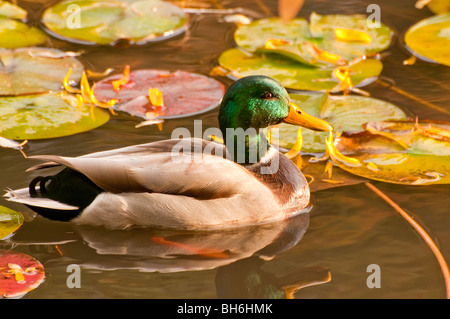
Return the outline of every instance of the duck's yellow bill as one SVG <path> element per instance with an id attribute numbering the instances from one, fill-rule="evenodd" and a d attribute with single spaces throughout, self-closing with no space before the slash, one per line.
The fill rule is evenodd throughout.
<path id="1" fill-rule="evenodd" d="M 289 104 L 289 113 L 287 117 L 283 121 L 286 123 L 300 126 L 317 131 L 332 131 L 333 127 L 325 121 L 316 117 L 310 115 L 302 111 L 298 106 L 291 102 Z"/>

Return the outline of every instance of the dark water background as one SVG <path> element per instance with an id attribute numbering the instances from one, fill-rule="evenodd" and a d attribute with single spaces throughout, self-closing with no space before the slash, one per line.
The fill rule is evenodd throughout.
<path id="1" fill-rule="evenodd" d="M 0 199 L 0 204 L 25 213 L 26 222 L 9 241 L 0 242 L 0 247 L 26 253 L 40 260 L 46 269 L 46 281 L 23 298 L 213 298 L 236 297 L 284 297 L 281 287 L 291 284 L 317 283 L 294 293 L 297 298 L 445 298 L 445 288 L 442 274 L 434 256 L 419 235 L 388 205 L 363 184 L 325 190 L 313 193 L 313 207 L 309 215 L 302 215 L 289 223 L 224 232 L 208 233 L 192 233 L 149 230 L 119 231 L 112 232 L 97 228 L 81 227 L 34 217 L 29 210 Z M 346 14 L 365 13 L 370 2 L 380 5 L 382 22 L 394 28 L 396 36 L 383 61 L 382 79 L 365 88 L 375 97 L 394 103 L 421 119 L 450 120 L 450 68 L 419 61 L 414 66 L 403 66 L 402 61 L 410 56 L 402 44 L 402 36 L 408 27 L 433 14 L 426 8 L 419 10 L 414 7 L 415 0 L 345 1 L 307 0 L 299 16 L 306 17 L 313 11 L 323 14 L 340 13 Z M 234 25 L 223 21 L 224 14 L 205 13 L 190 15 L 190 27 L 187 33 L 167 41 L 137 47 L 121 48 L 76 45 L 53 38 L 50 45 L 63 50 L 86 50 L 80 58 L 87 68 L 97 71 L 112 67 L 119 71 L 128 63 L 132 69 L 149 68 L 189 71 L 208 75 L 221 52 L 233 46 Z M 182 127 L 192 129 L 194 119 L 203 119 L 203 127 L 217 126 L 217 109 L 198 116 L 166 121 L 162 131 L 153 126 L 134 129 L 139 120 L 126 116 L 113 117 L 109 123 L 93 131 L 57 139 L 32 141 L 28 144 L 27 155 L 52 154 L 75 156 L 96 151 L 169 138 L 173 128 Z M 449 187 L 445 185 L 411 187 L 372 182 L 423 225 L 439 246 L 445 258 L 450 261 L 450 212 Z M 25 187 L 33 175 L 24 172 L 31 164 L 15 150 L 0 149 L 0 189 Z M 204 6 L 215 9 L 243 7 L 251 10 L 258 17 L 277 15 L 277 2 L 273 0 L 178 2 L 188 7 Z M 157 244 L 153 237 L 162 237 L 190 247 L 205 247 L 221 249 L 231 252 L 226 257 L 207 254 L 189 254 L 185 248 Z M 30 24 L 39 25 L 39 18 L 45 8 L 55 1 L 18 1 L 30 14 Z M 68 289 L 66 267 L 71 264 L 81 265 L 81 288 Z M 366 284 L 369 264 L 378 264 L 381 270 L 381 288 L 369 289 Z M 227 87 L 232 81 L 218 77 Z"/>

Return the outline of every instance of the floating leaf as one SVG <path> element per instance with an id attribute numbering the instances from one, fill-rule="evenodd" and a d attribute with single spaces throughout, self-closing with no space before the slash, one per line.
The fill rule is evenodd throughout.
<path id="1" fill-rule="evenodd" d="M 99 108 L 83 104 L 76 107 L 76 99 L 72 102 L 70 94 L 54 93 L 46 93 L 48 94 L 19 96 L 15 97 L 0 97 L 0 135 L 6 138 L 13 139 L 38 139 L 51 138 L 65 136 L 87 131 L 105 124 L 109 119 L 109 113 Z"/>
<path id="2" fill-rule="evenodd" d="M 310 17 L 310 31 L 312 36 L 324 39 L 317 45 L 322 49 L 342 56 L 348 59 L 352 59 L 361 56 L 380 52 L 388 48 L 391 42 L 392 32 L 390 28 L 380 22 L 380 27 L 370 27 L 366 16 L 362 15 L 320 15 L 316 13 L 312 13 Z M 340 29 L 347 30 L 343 36 L 339 37 L 336 31 Z"/>
<path id="3" fill-rule="evenodd" d="M 164 1 L 154 0 L 128 1 L 120 1 L 108 0 L 104 1 L 82 0 L 65 0 L 45 10 L 42 18 L 42 22 L 52 34 L 70 41 L 79 42 L 86 44 L 102 44 L 106 45 L 113 44 L 120 40 L 125 39 L 134 44 L 140 44 L 153 41 L 163 40 L 183 33 L 187 27 L 187 17 L 183 10 L 176 6 Z M 75 9 L 69 11 L 71 7 Z"/>
<path id="4" fill-rule="evenodd" d="M 320 15 L 312 13 L 309 24 L 306 19 L 300 18 L 294 19 L 288 22 L 284 22 L 278 18 L 269 18 L 256 20 L 249 24 L 239 26 L 234 35 L 235 42 L 241 48 L 250 52 L 269 52 L 276 53 L 306 64 L 322 67 L 337 64 L 341 65 L 354 59 L 369 54 L 373 54 L 384 50 L 390 45 L 391 32 L 389 28 L 383 25 L 378 28 L 367 28 L 366 17 L 355 15 Z"/>
<path id="5" fill-rule="evenodd" d="M 121 79 L 123 75 L 114 75 L 96 83 L 94 94 L 98 100 L 103 101 L 114 99 L 118 101 L 114 108 L 145 119 L 150 119 L 153 117 L 157 117 L 166 119 L 197 114 L 213 109 L 219 105 L 224 93 L 224 88 L 223 84 L 212 78 L 203 75 L 181 71 L 172 72 L 164 70 L 138 70 L 130 72 L 128 81 L 122 85 L 119 90 L 115 90 L 113 86 L 114 81 Z M 150 100 L 152 94 L 150 89 L 158 89 L 163 95 L 159 97 L 165 101 L 163 106 L 152 104 Z"/>
<path id="6" fill-rule="evenodd" d="M 430 0 L 429 2 L 428 0 L 427 6 L 433 13 L 438 14 L 450 12 L 450 1 L 446 0 Z"/>
<path id="7" fill-rule="evenodd" d="M 428 18 L 421 21 L 412 26 L 405 34 L 404 40 L 407 47 L 417 57 L 426 61 L 440 63 L 447 66 L 450 66 L 450 52 L 449 48 L 450 38 L 450 13 L 446 13 Z"/>
<path id="8" fill-rule="evenodd" d="M 361 131 L 363 124 L 371 121 L 392 120 L 399 120 L 406 119 L 406 115 L 401 109 L 394 105 L 378 99 L 356 95 L 336 96 L 329 96 L 326 94 L 290 94 L 291 98 L 293 102 L 301 107 L 305 112 L 314 116 L 319 117 L 331 124 L 336 132 L 350 132 Z M 328 132 L 317 132 L 304 128 L 302 129 L 303 141 L 302 151 L 308 153 L 320 153 L 325 151 L 326 147 L 324 140 L 328 136 Z M 297 131 L 298 127 L 288 124 L 278 124 L 278 132 L 274 130 L 273 137 L 277 139 L 280 147 L 287 149 L 291 149 L 295 143 Z"/>
<path id="9" fill-rule="evenodd" d="M 22 48 L 20 49 L 0 51 L 0 95 L 14 95 L 44 93 L 51 91 L 58 91 L 62 89 L 63 80 L 69 68 L 73 69 L 70 80 L 78 82 L 81 77 L 83 66 L 75 57 L 66 54 L 62 51 L 56 49 L 42 48 Z"/>
<path id="10" fill-rule="evenodd" d="M 387 121 L 383 122 L 367 123 L 364 131 L 356 133 L 343 133 L 335 142 L 337 150 L 347 156 L 358 160 L 361 165 L 357 166 L 349 166 L 339 161 L 334 162 L 341 168 L 356 175 L 375 180 L 393 183 L 411 185 L 440 184 L 450 183 L 450 164 L 449 160 L 450 152 L 450 123 L 440 122 Z"/>
<path id="11" fill-rule="evenodd" d="M 335 68 L 325 68 L 321 69 L 305 65 L 290 59 L 284 58 L 277 54 L 247 54 L 236 48 L 232 48 L 222 53 L 219 58 L 219 64 L 224 68 L 230 71 L 230 75 L 236 78 L 252 75 L 264 75 L 269 76 L 277 80 L 284 86 L 290 89 L 302 90 L 340 92 L 346 88 L 341 86 L 341 81 L 332 75 Z M 382 71 L 382 62 L 376 59 L 364 59 L 352 65 L 351 64 L 349 75 L 353 85 L 358 87 L 366 85 L 376 79 Z"/>
<path id="12" fill-rule="evenodd" d="M 16 5 L 10 2 L 6 1 L 0 1 L 0 17 L 4 17 L 6 18 L 23 20 L 26 19 L 27 15 L 27 11 Z"/>
<path id="13" fill-rule="evenodd" d="M 4 238 L 17 230 L 23 223 L 23 217 L 20 213 L 10 209 L 3 206 L 0 206 L 0 239 Z"/>
<path id="14" fill-rule="evenodd" d="M 5 18 L 0 17 L 0 48 L 12 49 L 22 47 L 33 46 L 42 44 L 48 39 L 45 33 L 35 27 L 29 26 L 22 22 L 16 20 Z"/>
<path id="15" fill-rule="evenodd" d="M 44 279 L 45 275 L 44 267 L 39 261 L 32 257 L 23 253 L 22 253 L 0 249 L 0 296 L 8 298 L 19 297 L 38 287 Z"/>

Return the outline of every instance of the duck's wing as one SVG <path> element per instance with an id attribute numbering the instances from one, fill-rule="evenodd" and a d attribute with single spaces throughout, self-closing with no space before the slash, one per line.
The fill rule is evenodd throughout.
<path id="1" fill-rule="evenodd" d="M 195 148 L 194 141 L 178 140 L 179 144 L 172 140 L 168 140 L 155 143 L 141 145 L 110 151 L 95 153 L 79 157 L 69 157 L 50 155 L 31 156 L 31 158 L 47 161 L 68 167 L 81 173 L 105 191 L 113 193 L 132 192 L 141 192 L 186 195 L 195 198 L 208 199 L 222 197 L 228 197 L 253 190 L 263 193 L 271 192 L 266 185 L 258 180 L 253 173 L 241 166 L 221 156 L 211 155 L 205 151 L 204 146 L 209 144 L 198 144 L 199 148 Z M 223 145 L 215 143 L 219 150 L 223 150 Z"/>
<path id="2" fill-rule="evenodd" d="M 226 148 L 224 145 L 215 142 L 197 138 L 186 138 L 184 139 L 171 139 L 135 145 L 125 147 L 116 149 L 97 152 L 92 153 L 80 156 L 82 158 L 98 158 L 109 159 L 120 158 L 124 156 L 132 157 L 136 158 L 150 155 L 148 154 L 171 152 L 181 148 L 185 153 L 197 152 L 201 149 L 202 153 L 208 152 L 210 154 L 222 157 L 226 157 Z M 62 165 L 59 163 L 50 161 L 36 165 L 34 165 L 26 170 L 30 171 Z M 35 156 L 31 156 L 28 158 L 38 158 Z"/>

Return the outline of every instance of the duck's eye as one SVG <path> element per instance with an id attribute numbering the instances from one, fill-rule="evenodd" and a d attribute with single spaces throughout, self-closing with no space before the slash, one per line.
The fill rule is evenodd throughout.
<path id="1" fill-rule="evenodd" d="M 274 97 L 273 93 L 269 92 L 267 92 L 263 94 L 263 98 L 266 99 L 270 99 Z"/>

